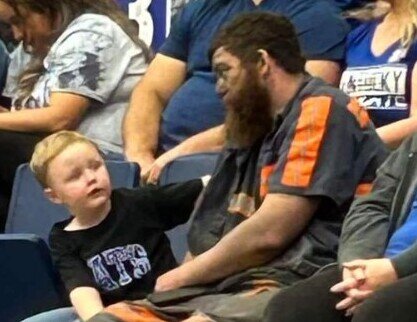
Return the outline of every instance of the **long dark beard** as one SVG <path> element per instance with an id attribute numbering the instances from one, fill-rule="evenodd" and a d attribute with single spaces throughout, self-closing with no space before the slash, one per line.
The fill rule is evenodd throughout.
<path id="1" fill-rule="evenodd" d="M 225 120 L 226 127 L 227 139 L 235 146 L 241 148 L 246 148 L 251 146 L 259 139 L 263 137 L 270 132 L 273 126 L 273 117 L 271 111 L 271 104 L 270 97 L 266 88 L 261 85 L 258 79 L 257 72 L 251 69 L 247 69 L 246 76 L 241 81 L 240 87 L 234 96 L 230 101 L 226 103 L 227 109 L 226 122 Z"/>

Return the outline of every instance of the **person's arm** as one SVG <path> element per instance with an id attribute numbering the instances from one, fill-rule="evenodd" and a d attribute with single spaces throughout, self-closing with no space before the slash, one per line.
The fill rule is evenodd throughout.
<path id="1" fill-rule="evenodd" d="M 157 291 L 164 291 L 190 285 L 209 283 L 251 267 L 262 265 L 270 260 L 286 249 L 289 244 L 296 239 L 305 228 L 316 210 L 319 200 L 310 198 L 281 194 L 268 194 L 258 211 L 252 216 L 234 229 L 222 239 L 214 247 L 177 268 L 165 274 L 158 278 L 155 289 Z"/>
<path id="2" fill-rule="evenodd" d="M 345 51 L 345 43 L 349 30 L 349 26 L 343 18 L 334 14 L 333 8 L 324 2 L 316 2 L 302 12 L 303 19 L 294 24 L 304 31 L 299 33 L 298 37 L 302 51 L 307 61 L 305 67 L 306 71 L 313 76 L 321 78 L 328 83 L 338 88 L 341 71 L 339 63 L 344 61 Z"/>
<path id="3" fill-rule="evenodd" d="M 50 106 L 41 108 L 31 109 L 24 109 L 13 112 L 8 112 L 0 113 L 0 129 L 21 132 L 54 132 L 66 129 L 75 129 L 79 123 L 82 116 L 88 107 L 90 103 L 89 99 L 79 95 L 60 92 L 55 92 L 51 94 L 50 101 Z"/>
<path id="4" fill-rule="evenodd" d="M 334 61 L 320 60 L 307 60 L 305 67 L 306 71 L 313 76 L 321 78 L 328 83 L 334 86 L 338 87 L 341 75 L 341 71 L 340 64 Z"/>
<path id="5" fill-rule="evenodd" d="M 99 292 L 95 288 L 89 287 L 77 287 L 70 292 L 70 299 L 72 304 L 80 318 L 84 321 L 86 321 L 104 309 L 104 306 L 101 299 Z"/>
<path id="6" fill-rule="evenodd" d="M 404 173 L 408 158 L 408 156 L 412 142 L 412 138 L 402 143 L 402 146 L 391 154 L 378 170 L 371 193 L 364 197 L 357 199 L 352 205 L 344 221 L 342 231 L 340 242 L 338 258 L 340 263 L 349 262 L 356 259 L 363 259 L 378 258 L 383 255 L 387 241 L 388 233 L 390 222 L 390 215 L 393 199 L 398 187 L 399 182 Z"/>
<path id="7" fill-rule="evenodd" d="M 404 139 L 417 131 L 417 64 L 415 64 L 413 68 L 411 80 L 411 89 L 410 116 L 406 119 L 400 120 L 396 122 L 380 127 L 376 130 L 378 134 L 386 145 L 391 148 L 395 148 L 399 146 Z"/>
<path id="8" fill-rule="evenodd" d="M 188 221 L 193 210 L 198 197 L 203 189 L 204 183 L 203 178 L 159 187 L 150 187 L 153 200 L 155 205 L 156 211 L 154 218 L 158 223 L 164 227 L 164 230 L 169 230 Z"/>
<path id="9" fill-rule="evenodd" d="M 417 241 L 412 246 L 407 249 L 394 257 L 391 260 L 399 278 L 411 275 L 417 273 Z"/>
<path id="10" fill-rule="evenodd" d="M 64 232 L 62 224 L 58 223 L 52 228 L 49 239 L 51 250 L 52 259 L 58 270 L 61 278 L 69 295 L 72 304 L 77 312 L 83 320 L 86 320 L 103 309 L 103 305 L 92 273 L 85 262 L 81 259 L 79 246 L 74 246 L 77 244 L 77 240 L 68 235 Z"/>
<path id="11" fill-rule="evenodd" d="M 125 115 L 123 126 L 124 151 L 126 156 L 129 161 L 137 162 L 141 167 L 142 171 L 146 171 L 154 161 L 158 142 L 159 127 L 161 115 L 169 100 L 173 94 L 183 83 L 186 77 L 186 63 L 180 60 L 166 56 L 161 54 L 157 54 L 148 69 L 145 75 L 135 88 L 132 94 L 129 107 Z"/>
<path id="12" fill-rule="evenodd" d="M 187 139 L 172 149 L 166 152 L 157 158 L 150 167 L 148 172 L 141 172 L 141 176 L 149 183 L 155 184 L 158 180 L 163 168 L 170 162 L 179 157 L 192 154 L 207 152 L 218 152 L 223 148 L 225 141 L 225 134 L 224 125 L 220 125 L 195 135 Z"/>

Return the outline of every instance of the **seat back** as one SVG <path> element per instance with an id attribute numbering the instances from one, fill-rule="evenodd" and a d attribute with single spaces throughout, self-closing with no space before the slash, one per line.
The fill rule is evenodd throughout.
<path id="1" fill-rule="evenodd" d="M 215 168 L 219 154 L 220 153 L 199 153 L 184 156 L 176 159 L 167 164 L 162 171 L 161 176 L 160 174 L 159 184 L 162 185 L 181 182 L 198 178 L 207 175 L 211 175 Z"/>
<path id="2" fill-rule="evenodd" d="M 201 177 L 206 175 L 212 174 L 215 168 L 219 154 L 217 153 L 204 153 L 200 154 L 195 154 L 182 157 L 174 160 L 165 167 L 162 172 L 160 178 L 160 184 L 162 185 L 181 182 Z M 175 257 L 178 262 L 182 262 L 188 249 L 187 235 L 191 221 L 190 219 L 188 222 L 173 229 L 167 232 L 167 234 L 171 242 L 171 246 Z"/>
<path id="3" fill-rule="evenodd" d="M 0 317 L 2 322 L 16 322 L 33 315 L 41 312 L 68 305 L 58 276 L 54 270 L 49 253 L 48 248 L 43 240 L 34 235 L 12 234 L 14 235 L 0 235 L 0 281 L 1 288 L 0 295 Z"/>
<path id="4" fill-rule="evenodd" d="M 6 225 L 5 232 L 9 234 L 14 233 L 30 233 L 38 236 L 47 242 L 49 233 L 53 225 L 57 222 L 67 219 L 70 215 L 68 211 L 65 207 L 51 203 L 44 195 L 42 188 L 35 178 L 27 163 L 18 167 L 16 172 Z M 139 173 L 139 168 L 137 164 L 123 161 L 106 161 L 106 165 L 109 172 L 113 188 L 126 187 L 134 187 L 138 185 Z"/>

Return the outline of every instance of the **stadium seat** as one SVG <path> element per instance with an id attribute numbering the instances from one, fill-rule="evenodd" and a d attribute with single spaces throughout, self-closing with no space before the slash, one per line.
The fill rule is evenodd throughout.
<path id="1" fill-rule="evenodd" d="M 70 216 L 66 208 L 54 205 L 45 198 L 41 187 L 35 179 L 27 164 L 19 166 L 16 173 L 6 229 L 6 234 L 0 235 L 0 281 L 1 285 L 0 300 L 0 322 L 17 322 L 25 318 L 47 310 L 68 305 L 67 300 L 57 273 L 54 269 L 46 242 L 50 229 L 54 223 Z M 113 188 L 138 186 L 139 168 L 137 164 L 120 161 L 106 161 L 106 165 L 109 171 Z"/>
<path id="2" fill-rule="evenodd" d="M 160 178 L 160 185 L 164 185 L 173 183 L 182 182 L 201 177 L 205 175 L 212 174 L 215 168 L 219 153 L 203 153 L 201 154 L 195 154 L 182 157 L 174 160 L 165 167 L 162 172 Z M 186 223 L 175 228 L 167 232 L 167 234 L 171 242 L 171 246 L 175 257 L 178 262 L 182 262 L 188 249 L 187 242 L 187 235 L 191 220 Z"/>
<path id="3" fill-rule="evenodd" d="M 0 235 L 0 281 L 1 285 L 0 298 L 0 320 L 3 322 L 18 322 L 25 318 L 44 311 L 69 305 L 64 294 L 63 288 L 58 276 L 52 264 L 49 250 L 44 241 L 35 235 L 27 234 L 7 234 L 5 235 Z"/>

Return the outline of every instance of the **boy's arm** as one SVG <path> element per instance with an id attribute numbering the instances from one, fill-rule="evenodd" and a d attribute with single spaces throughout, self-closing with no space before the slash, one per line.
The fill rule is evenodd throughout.
<path id="1" fill-rule="evenodd" d="M 96 314 L 103 310 L 104 308 L 99 292 L 95 288 L 91 287 L 77 287 L 70 292 L 70 298 L 71 302 L 80 318 L 84 321 L 88 320 Z"/>
<path id="2" fill-rule="evenodd" d="M 195 179 L 183 183 L 173 184 L 155 188 L 155 193 L 153 194 L 158 218 L 163 225 L 165 230 L 171 229 L 178 225 L 187 222 L 194 208 L 195 203 L 203 188 L 203 183 L 201 179 Z"/>
<path id="3" fill-rule="evenodd" d="M 80 256 L 78 247 L 74 246 L 75 241 L 64 233 L 63 228 L 56 224 L 51 231 L 49 239 L 52 258 L 58 270 L 66 288 L 69 294 L 70 299 L 75 309 L 83 321 L 89 318 L 100 311 L 104 308 L 99 293 L 96 288 L 96 284 L 90 270 Z"/>

